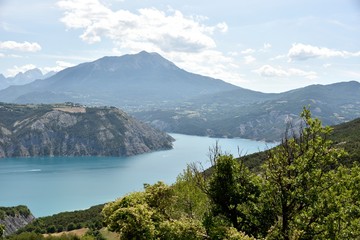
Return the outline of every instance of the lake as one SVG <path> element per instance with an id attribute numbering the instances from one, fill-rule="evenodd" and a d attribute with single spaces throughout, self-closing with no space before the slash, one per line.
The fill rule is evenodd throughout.
<path id="1" fill-rule="evenodd" d="M 141 190 L 144 183 L 154 183 L 158 181 L 163 181 L 168 184 L 175 182 L 176 178 L 186 167 L 188 163 L 201 162 L 204 166 L 209 166 L 208 157 L 209 147 L 214 146 L 217 140 L 223 151 L 238 156 L 238 146 L 242 154 L 255 152 L 269 148 L 275 145 L 263 142 L 243 139 L 217 139 L 206 137 L 193 136 L 178 134 L 170 134 L 176 139 L 173 150 L 160 151 L 129 157 L 56 157 L 22 158 L 8 158 L 0 159 L 0 206 L 27 205 L 36 217 L 51 215 L 59 212 L 85 209 L 91 206 L 111 201 L 129 192 Z"/>

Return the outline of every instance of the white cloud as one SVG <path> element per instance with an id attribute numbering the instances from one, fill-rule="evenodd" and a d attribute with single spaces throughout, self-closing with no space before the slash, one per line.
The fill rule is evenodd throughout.
<path id="1" fill-rule="evenodd" d="M 146 8 L 140 9 L 135 13 L 125 10 L 114 11 L 104 5 L 97 0 L 59 0 L 58 5 L 64 12 L 64 16 L 60 19 L 68 28 L 83 29 L 83 32 L 80 38 L 89 43 L 94 43 L 99 42 L 105 37 L 111 39 L 118 48 L 129 48 L 137 51 L 141 50 L 171 52 L 169 51 L 188 52 L 197 52 L 217 47 L 211 36 L 215 31 L 224 32 L 228 30 L 227 24 L 223 22 L 219 23 L 214 26 L 209 26 L 202 24 L 198 18 L 184 16 L 180 11 L 172 10 L 166 13 L 155 8 Z"/>
<path id="2" fill-rule="evenodd" d="M 21 72 L 25 72 L 33 69 L 38 68 L 42 71 L 41 72 L 45 74 L 52 71 L 57 72 L 58 72 L 66 68 L 74 66 L 75 64 L 63 61 L 56 61 L 56 66 L 50 67 L 37 67 L 36 65 L 32 64 L 27 64 L 22 66 L 18 66 L 16 65 L 11 68 L 6 70 L 6 77 L 12 77 Z"/>
<path id="3" fill-rule="evenodd" d="M 264 49 L 266 50 L 267 49 L 271 48 L 273 46 L 269 43 L 264 43 L 263 48 Z"/>
<path id="4" fill-rule="evenodd" d="M 47 67 L 41 68 L 42 72 L 47 73 L 52 71 L 57 72 L 58 72 L 66 68 L 74 66 L 74 64 L 68 62 L 62 61 L 56 61 L 56 66 L 51 67 Z"/>
<path id="5" fill-rule="evenodd" d="M 167 58 L 186 70 L 200 74 L 235 82 L 241 81 L 241 77 L 236 71 L 238 66 L 231 54 L 226 55 L 216 49 L 216 43 L 212 36 L 216 33 L 224 33 L 228 31 L 228 27 L 225 22 L 221 22 L 214 25 L 207 25 L 204 23 L 208 18 L 205 16 L 193 15 L 195 16 L 185 16 L 179 11 L 168 7 L 166 12 L 153 8 L 145 8 L 132 12 L 122 9 L 115 11 L 104 5 L 98 0 L 59 0 L 57 4 L 64 11 L 64 15 L 60 20 L 69 28 L 78 29 L 82 30 L 81 39 L 90 44 L 102 41 L 105 38 L 110 39 L 114 44 L 113 51 L 115 54 L 120 53 L 126 53 L 130 52 L 134 53 L 144 50 L 151 52 L 156 52 Z"/>
<path id="6" fill-rule="evenodd" d="M 254 72 L 258 73 L 260 76 L 265 77 L 270 77 L 268 78 L 275 77 L 283 78 L 292 77 L 304 77 L 308 79 L 312 80 L 317 78 L 317 73 L 313 71 L 311 71 L 307 72 L 299 69 L 294 68 L 284 69 L 280 67 L 275 67 L 268 65 L 264 65 L 258 69 L 254 70 Z"/>
<path id="7" fill-rule="evenodd" d="M 287 56 L 285 55 L 278 55 L 274 57 L 269 59 L 271 61 L 279 60 L 287 58 Z"/>
<path id="8" fill-rule="evenodd" d="M 25 72 L 32 69 L 34 69 L 37 67 L 33 64 L 25 64 L 27 65 L 19 66 L 21 67 L 15 65 L 15 66 L 9 69 L 7 69 L 7 77 L 12 77 L 19 73 L 20 72 Z"/>
<path id="9" fill-rule="evenodd" d="M 288 73 L 284 70 L 280 68 L 276 68 L 269 65 L 264 65 L 258 69 L 254 71 L 263 77 L 284 77 L 288 76 Z"/>
<path id="10" fill-rule="evenodd" d="M 3 41 L 5 42 L 0 42 L 0 49 L 5 50 L 13 50 L 25 52 L 36 52 L 41 50 L 41 46 L 37 43 L 35 42 L 31 43 L 26 41 L 21 43 L 20 42 L 10 41 Z"/>
<path id="11" fill-rule="evenodd" d="M 306 60 L 312 58 L 320 58 L 341 57 L 351 57 L 360 56 L 360 51 L 356 52 L 352 52 L 335 50 L 323 47 L 319 47 L 310 45 L 307 45 L 299 43 L 294 43 L 288 52 L 288 56 L 290 60 Z"/>
<path id="12" fill-rule="evenodd" d="M 176 62 L 178 66 L 187 70 L 188 71 L 207 76 L 224 80 L 230 82 L 234 84 L 238 84 L 244 82 L 243 76 L 237 73 L 238 66 L 235 62 L 232 57 L 228 57 L 224 56 L 221 52 L 214 50 L 208 50 L 197 54 L 192 54 L 177 52 L 173 52 L 168 55 L 169 60 Z"/>
<path id="13" fill-rule="evenodd" d="M 251 54 L 255 52 L 255 50 L 251 48 L 248 48 L 246 49 L 242 51 L 241 50 L 241 54 Z"/>
<path id="14" fill-rule="evenodd" d="M 342 71 L 344 72 L 344 76 L 345 74 L 348 78 L 355 79 L 360 79 L 360 71 Z"/>
<path id="15" fill-rule="evenodd" d="M 244 57 L 245 64 L 249 64 L 255 62 L 256 60 L 256 58 L 250 55 Z"/>
<path id="16" fill-rule="evenodd" d="M 231 51 L 227 53 L 229 54 L 228 55 L 235 57 L 239 55 L 239 53 L 235 51 Z"/>

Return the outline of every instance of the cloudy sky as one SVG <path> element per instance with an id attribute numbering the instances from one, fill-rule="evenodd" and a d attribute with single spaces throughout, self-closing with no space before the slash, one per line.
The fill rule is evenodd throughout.
<path id="1" fill-rule="evenodd" d="M 312 84 L 325 84 L 353 80 L 360 81 L 360 0 L 271 0 L 224 0 L 220 1 L 186 0 L 179 1 L 147 0 L 0 0 L 0 72 L 8 77 L 36 67 L 45 73 L 52 70 L 57 71 L 83 62 L 92 61 L 104 56 L 129 54 L 141 51 L 157 52 L 185 70 L 221 79 L 242 87 L 265 92 L 280 92 Z"/>

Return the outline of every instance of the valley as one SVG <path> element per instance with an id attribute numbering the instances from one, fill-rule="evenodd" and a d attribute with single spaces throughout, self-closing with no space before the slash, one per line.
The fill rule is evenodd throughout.
<path id="1" fill-rule="evenodd" d="M 315 116 L 322 120 L 325 125 L 334 125 L 360 117 L 360 83 L 355 81 L 342 82 L 326 85 L 313 85 L 281 93 L 263 93 L 239 87 L 220 80 L 188 72 L 178 67 L 173 63 L 158 54 L 143 51 L 136 54 L 130 54 L 117 57 L 106 57 L 65 69 L 44 80 L 38 80 L 22 86 L 12 86 L 0 91 L 0 101 L 23 104 L 32 103 L 49 103 L 72 102 L 89 106 L 115 106 L 160 130 L 170 132 L 215 137 L 224 137 L 231 138 L 236 137 L 269 141 L 276 141 L 280 140 L 287 124 L 291 122 L 295 125 L 299 124 L 298 114 L 304 106 L 309 106 Z"/>

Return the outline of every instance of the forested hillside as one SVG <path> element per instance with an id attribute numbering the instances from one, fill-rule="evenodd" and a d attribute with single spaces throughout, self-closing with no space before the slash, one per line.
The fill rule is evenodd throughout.
<path id="1" fill-rule="evenodd" d="M 340 163 L 349 166 L 356 162 L 356 163 L 360 163 L 360 118 L 359 118 L 352 121 L 338 125 L 332 126 L 333 130 L 328 137 L 332 141 L 332 145 L 339 148 L 342 148 L 348 153 L 339 159 Z M 250 168 L 253 171 L 259 171 L 262 164 L 267 158 L 270 151 L 265 151 L 243 156 L 242 160 L 246 166 Z"/>
<path id="2" fill-rule="evenodd" d="M 305 127 L 293 138 L 291 134 L 283 140 L 280 145 L 263 153 L 264 161 L 258 161 L 261 166 L 257 168 L 257 173 L 252 172 L 244 163 L 243 158 L 237 159 L 230 155 L 224 155 L 219 148 L 214 148 L 209 154 L 213 169 L 207 174 L 196 164 L 190 165 L 177 179 L 176 183 L 170 186 L 161 182 L 151 185 L 145 183 L 143 191 L 131 193 L 105 205 L 101 212 L 104 225 L 111 231 L 117 232 L 121 239 L 235 239 L 242 240 L 259 239 L 357 239 L 360 235 L 360 166 L 356 163 L 345 166 L 340 163 L 345 156 L 353 161 L 351 150 L 349 156 L 341 147 L 350 142 L 355 142 L 359 139 L 352 135 L 358 132 L 358 120 L 348 123 L 354 129 L 350 132 L 346 124 L 335 127 L 335 132 L 329 127 L 324 127 L 319 119 L 312 118 L 309 110 L 305 108 L 301 116 Z M 98 239 L 93 235 L 91 239 Z M 346 141 L 335 142 L 342 139 Z M 12 239 L 17 239 L 15 235 Z"/>

